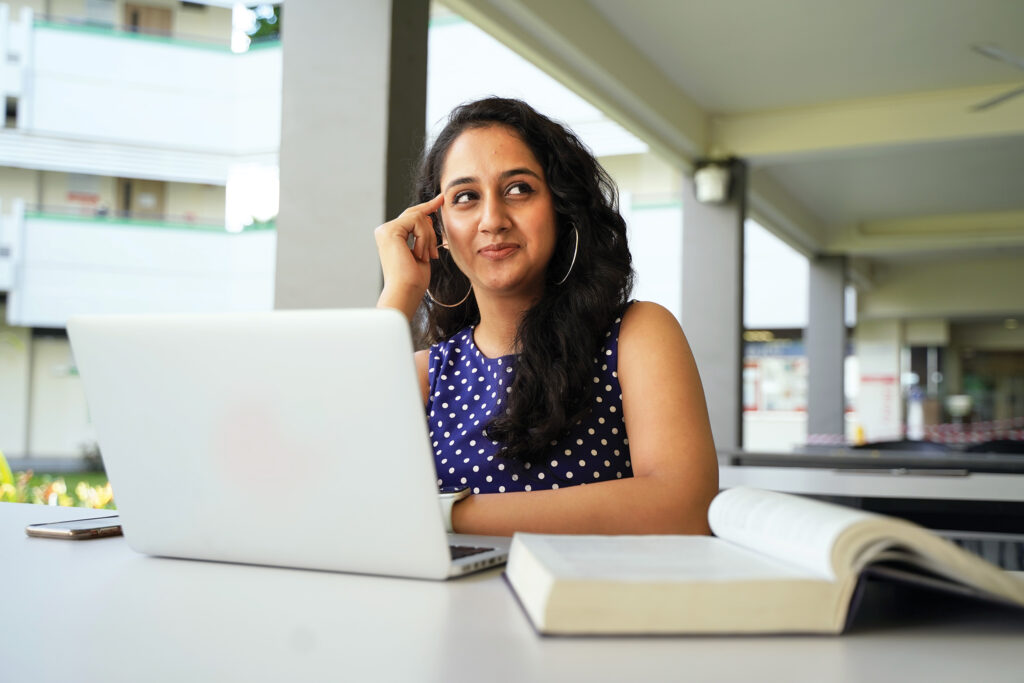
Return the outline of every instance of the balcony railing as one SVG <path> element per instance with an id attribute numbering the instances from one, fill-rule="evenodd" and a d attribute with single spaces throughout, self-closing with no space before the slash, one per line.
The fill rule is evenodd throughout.
<path id="1" fill-rule="evenodd" d="M 79 32 L 123 38 L 129 40 L 150 40 L 184 46 L 221 51 L 231 51 L 230 35 L 220 38 L 214 38 L 181 32 L 164 31 L 157 29 L 106 22 L 71 16 L 39 13 L 34 15 L 33 23 L 35 27 Z M 249 50 L 280 46 L 280 38 L 266 38 L 253 41 L 249 46 Z"/>
<path id="2" fill-rule="evenodd" d="M 276 223 L 273 219 L 266 221 L 255 221 L 238 231 L 226 230 L 224 219 L 200 216 L 191 213 L 173 214 L 145 212 L 117 211 L 101 207 L 89 207 L 58 205 L 44 205 L 26 204 L 24 214 L 26 220 L 35 218 L 85 222 L 109 226 L 120 225 L 128 227 L 151 228 L 221 233 L 231 233 L 276 230 Z"/>
<path id="3" fill-rule="evenodd" d="M 35 14 L 26 7 L 15 18 L 0 10 L 0 92 L 5 93 L 13 115 L 13 131 L 46 140 L 105 141 L 126 148 L 143 147 L 170 151 L 180 163 L 184 154 L 237 158 L 276 152 L 279 143 L 281 56 L 279 40 L 260 44 L 262 48 L 235 55 L 231 50 L 229 29 L 225 27 L 223 39 L 138 30 L 107 23 Z"/>
<path id="4" fill-rule="evenodd" d="M 32 327 L 62 327 L 69 316 L 81 313 L 215 312 L 265 310 L 272 308 L 276 235 L 272 222 L 249 226 L 239 233 L 228 232 L 221 224 L 186 216 L 106 214 L 78 207 L 29 206 L 17 201 L 0 215 L 0 291 L 7 291 L 7 321 L 10 325 Z"/>

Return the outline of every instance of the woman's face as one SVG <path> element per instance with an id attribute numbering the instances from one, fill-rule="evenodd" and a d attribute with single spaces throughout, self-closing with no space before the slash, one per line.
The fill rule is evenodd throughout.
<path id="1" fill-rule="evenodd" d="M 469 278 L 478 294 L 483 292 L 537 298 L 542 294 L 546 269 L 554 251 L 556 236 L 556 218 L 551 194 L 542 168 L 530 149 L 512 129 L 498 124 L 482 128 L 470 128 L 458 136 L 449 148 L 441 173 L 441 189 L 444 196 L 442 216 L 446 241 L 458 267 Z"/>

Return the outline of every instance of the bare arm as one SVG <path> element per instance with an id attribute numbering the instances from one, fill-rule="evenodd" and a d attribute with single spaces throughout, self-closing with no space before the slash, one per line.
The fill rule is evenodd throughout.
<path id="1" fill-rule="evenodd" d="M 429 213 L 438 210 L 444 198 L 439 195 L 432 200 L 409 208 L 397 218 L 378 227 L 374 232 L 384 275 L 384 286 L 377 304 L 377 308 L 394 308 L 404 313 L 411 323 L 417 309 L 430 280 L 430 259 L 438 257 L 436 239 Z M 429 365 L 429 350 L 422 350 L 413 354 L 424 405 L 426 405 L 429 391 L 428 369 Z M 414 237 L 413 248 L 407 246 L 410 236 Z"/>
<path id="2" fill-rule="evenodd" d="M 453 527 L 460 533 L 510 535 L 516 531 L 551 533 L 637 534 L 648 533 L 708 533 L 707 508 L 718 491 L 718 466 L 702 387 L 690 348 L 676 319 L 659 305 L 640 301 L 631 306 L 623 320 L 619 337 L 618 372 L 634 477 L 544 491 L 472 495 L 453 508 Z"/>
<path id="3" fill-rule="evenodd" d="M 414 359 L 416 370 L 420 385 L 424 405 L 427 405 L 429 390 L 429 349 L 426 349 L 415 352 Z"/>
<path id="4" fill-rule="evenodd" d="M 411 322 L 430 280 L 430 260 L 438 256 L 436 237 L 430 215 L 439 209 L 443 201 L 443 195 L 439 195 L 432 200 L 410 207 L 395 219 L 380 226 L 375 230 L 375 237 L 384 277 L 384 286 L 376 307 L 394 308 L 404 313 Z M 415 238 L 411 249 L 408 244 L 410 237 Z"/>

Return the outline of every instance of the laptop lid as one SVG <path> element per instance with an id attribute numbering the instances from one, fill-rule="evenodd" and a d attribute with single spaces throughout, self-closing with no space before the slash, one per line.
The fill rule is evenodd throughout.
<path id="1" fill-rule="evenodd" d="M 450 574 L 451 561 L 437 495 L 437 486 L 407 320 L 392 310 L 354 309 L 211 315 L 79 316 L 69 321 L 68 330 L 126 538 L 133 549 L 152 555 L 442 579 Z"/>

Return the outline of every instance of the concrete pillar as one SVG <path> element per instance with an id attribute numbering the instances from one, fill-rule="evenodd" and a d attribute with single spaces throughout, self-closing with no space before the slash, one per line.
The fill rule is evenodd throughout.
<path id="1" fill-rule="evenodd" d="M 289 0 L 283 37 L 282 128 L 280 155 L 280 204 L 275 285 L 275 308 L 321 308 L 373 306 L 380 291 L 380 273 L 372 229 L 405 208 L 411 196 L 410 178 L 424 144 L 429 0 L 348 0 L 338 3 Z"/>
<path id="2" fill-rule="evenodd" d="M 742 368 L 744 224 L 747 173 L 745 164 L 733 162 L 731 199 L 723 204 L 702 204 L 697 201 L 692 178 L 684 178 L 682 324 L 694 354 L 702 380 L 716 448 L 720 451 L 739 449 L 742 445 Z"/>
<path id="3" fill-rule="evenodd" d="M 902 337 L 902 322 L 898 319 L 875 319 L 871 320 L 859 320 L 855 332 L 855 351 L 859 366 L 859 385 L 855 406 L 857 417 L 867 441 L 898 440 L 902 438 L 903 406 L 900 381 Z"/>
<path id="4" fill-rule="evenodd" d="M 822 256 L 810 260 L 809 279 L 809 311 L 805 342 L 808 364 L 808 435 L 840 435 L 845 433 L 844 363 L 846 344 L 846 331 L 844 311 L 846 258 L 842 256 Z"/>

